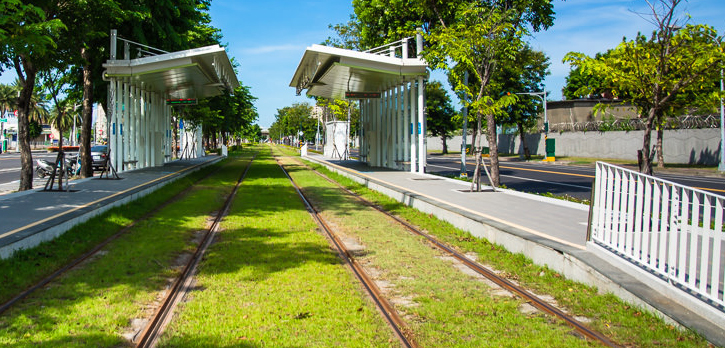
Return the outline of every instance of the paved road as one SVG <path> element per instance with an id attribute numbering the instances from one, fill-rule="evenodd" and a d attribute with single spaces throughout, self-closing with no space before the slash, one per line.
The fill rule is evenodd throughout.
<path id="1" fill-rule="evenodd" d="M 20 153 L 10 152 L 0 154 L 0 195 L 17 190 L 19 182 L 21 168 L 20 157 Z M 33 152 L 32 156 L 33 162 L 38 159 L 45 159 L 50 161 L 54 161 L 56 157 L 57 153 L 49 153 L 42 151 L 44 152 Z M 40 187 L 45 184 L 47 179 L 43 179 L 37 178 L 34 173 L 34 180 L 33 187 Z M 33 171 L 36 166 L 34 162 L 33 166 Z"/>
<path id="2" fill-rule="evenodd" d="M 500 161 L 500 167 L 501 183 L 507 187 L 520 191 L 540 193 L 550 193 L 558 195 L 567 195 L 581 199 L 589 199 L 590 195 L 592 182 L 595 174 L 593 167 L 550 164 L 543 162 L 532 162 Z M 657 173 L 657 177 L 688 186 L 702 189 L 717 194 L 725 194 L 725 177 L 709 177 L 672 173 Z M 461 165 L 460 156 L 429 155 L 427 170 L 432 173 L 437 173 L 449 176 L 457 176 L 460 172 Z M 467 162 L 468 175 L 472 176 L 476 163 L 469 158 Z"/>

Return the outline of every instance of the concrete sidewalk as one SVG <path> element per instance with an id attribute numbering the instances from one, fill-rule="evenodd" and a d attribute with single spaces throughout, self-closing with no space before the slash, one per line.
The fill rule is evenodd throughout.
<path id="1" fill-rule="evenodd" d="M 591 244 L 587 245 L 587 231 L 590 206 L 540 196 L 499 189 L 495 192 L 488 186 L 481 192 L 470 192 L 470 183 L 432 175 L 397 171 L 381 168 L 371 168 L 357 161 L 341 161 L 329 160 L 317 154 L 311 154 L 305 158 L 319 163 L 370 188 L 424 212 L 429 213 L 475 235 L 500 245 L 514 253 L 522 253 L 540 265 L 545 265 L 570 279 L 597 287 L 600 292 L 611 292 L 623 300 L 661 315 L 664 319 L 674 323 L 678 323 L 699 333 L 715 345 L 725 346 L 725 313 L 704 303 L 683 292 L 662 292 L 646 278 L 635 276 L 623 271 L 628 265 L 593 250 Z"/>
<path id="2" fill-rule="evenodd" d="M 37 189 L 0 195 L 0 258 L 8 258 L 16 249 L 29 248 L 56 237 L 76 225 L 113 207 L 124 204 L 150 193 L 164 185 L 221 159 L 219 156 L 207 156 L 202 158 L 173 161 L 159 167 L 153 167 L 119 173 L 120 179 L 101 179 L 97 177 L 70 181 L 70 192 L 58 191 L 43 191 L 43 184 L 36 185 Z"/>

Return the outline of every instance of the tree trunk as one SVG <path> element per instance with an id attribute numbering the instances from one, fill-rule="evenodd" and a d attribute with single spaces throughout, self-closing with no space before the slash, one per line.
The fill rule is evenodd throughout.
<path id="1" fill-rule="evenodd" d="M 18 100 L 18 145 L 20 150 L 21 162 L 21 166 L 20 181 L 18 190 L 21 191 L 32 189 L 33 177 L 33 162 L 29 139 L 29 121 L 31 97 L 34 89 L 37 71 L 32 63 L 22 56 L 22 65 L 25 77 L 21 79 L 22 83 L 22 88 Z M 18 61 L 16 64 L 20 64 Z"/>
<path id="2" fill-rule="evenodd" d="M 523 124 L 519 122 L 520 123 L 517 123 L 518 128 L 520 137 L 520 140 L 524 150 L 524 156 L 526 160 L 530 160 L 531 157 L 527 142 L 526 141 Z"/>
<path id="3" fill-rule="evenodd" d="M 487 121 L 487 137 L 489 145 L 489 154 L 491 170 L 490 169 L 491 179 L 491 184 L 494 188 L 500 186 L 499 171 L 498 150 L 497 143 L 497 139 L 495 119 L 493 114 L 486 115 Z"/>
<path id="4" fill-rule="evenodd" d="M 79 154 L 81 162 L 81 166 L 82 170 L 80 174 L 81 178 L 93 177 L 93 173 L 92 160 L 90 151 L 91 143 L 92 109 L 93 89 L 93 85 L 91 77 L 92 72 L 91 70 L 89 52 L 84 46 L 81 50 L 81 56 L 83 60 L 83 96 L 82 105 L 81 128 L 81 134 Z"/>
<path id="5" fill-rule="evenodd" d="M 643 141 L 643 145 L 642 149 L 638 151 L 638 159 L 639 169 L 641 173 L 648 175 L 652 175 L 652 171 L 651 150 L 651 132 L 653 128 L 653 125 L 655 110 L 653 109 L 648 112 L 648 116 L 645 125 L 646 127 L 644 133 Z"/>
<path id="6" fill-rule="evenodd" d="M 659 168 L 664 168 L 663 145 L 663 131 L 662 127 L 659 127 L 657 131 L 657 136 L 656 149 L 658 161 L 657 166 Z"/>
<path id="7" fill-rule="evenodd" d="M 448 153 L 447 142 L 446 136 L 445 135 L 441 137 L 442 141 L 442 146 L 443 144 L 442 150 L 442 154 L 444 155 Z"/>

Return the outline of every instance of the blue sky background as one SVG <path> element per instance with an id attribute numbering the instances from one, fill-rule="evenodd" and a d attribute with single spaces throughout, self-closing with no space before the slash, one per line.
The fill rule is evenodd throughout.
<path id="1" fill-rule="evenodd" d="M 299 102 L 313 102 L 304 96 L 296 96 L 294 88 L 288 86 L 306 47 L 323 41 L 334 34 L 327 25 L 346 22 L 352 12 L 351 2 L 347 0 L 269 0 L 265 1 L 233 0 L 213 0 L 211 8 L 212 24 L 222 30 L 229 54 L 239 62 L 238 77 L 258 99 L 256 105 L 260 116 L 258 122 L 263 128 L 273 124 L 277 109 Z M 631 1 L 619 0 L 554 0 L 555 25 L 545 32 L 535 33 L 529 40 L 534 49 L 543 50 L 549 57 L 551 62 L 550 73 L 545 82 L 550 100 L 561 100 L 561 91 L 570 67 L 560 61 L 568 51 L 578 51 L 591 55 L 614 47 L 621 42 L 623 36 L 632 37 L 639 31 L 650 33 L 655 27 L 646 20 L 650 11 L 644 0 Z M 691 15 L 690 24 L 703 23 L 714 26 L 721 36 L 725 31 L 725 2 L 721 0 L 692 0 L 682 4 L 680 10 Z M 16 78 L 13 71 L 5 71 L 0 78 L 0 83 L 10 84 Z M 432 79 L 446 81 L 445 76 L 440 72 L 433 72 Z"/>

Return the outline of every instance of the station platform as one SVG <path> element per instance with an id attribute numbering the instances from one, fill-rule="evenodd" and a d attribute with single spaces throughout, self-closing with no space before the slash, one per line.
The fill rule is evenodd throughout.
<path id="1" fill-rule="evenodd" d="M 697 299 L 683 292 L 674 296 L 662 293 L 645 278 L 634 276 L 624 271 L 621 263 L 595 251 L 587 243 L 589 216 L 589 206 L 557 199 L 503 189 L 492 190 L 490 186 L 482 186 L 482 192 L 471 192 L 471 183 L 433 175 L 391 170 L 384 168 L 372 168 L 358 161 L 330 160 L 314 152 L 304 158 L 319 163 L 370 188 L 424 212 L 431 214 L 477 236 L 504 247 L 514 253 L 522 253 L 540 265 L 545 265 L 570 279 L 594 286 L 602 293 L 610 292 L 627 302 L 655 313 L 670 323 L 692 329 L 717 346 L 725 346 L 725 313 L 717 309 L 700 310 L 708 305 L 699 303 Z"/>
<path id="2" fill-rule="evenodd" d="M 120 179 L 108 179 L 96 177 L 69 181 L 68 191 L 43 191 L 44 183 L 34 182 L 36 189 L 0 195 L 0 258 L 7 258 L 16 250 L 32 247 L 56 237 L 72 227 L 113 207 L 124 204 L 149 193 L 164 185 L 221 159 L 221 156 L 206 156 L 198 158 L 172 161 L 161 166 L 123 172 L 118 174 Z"/>

